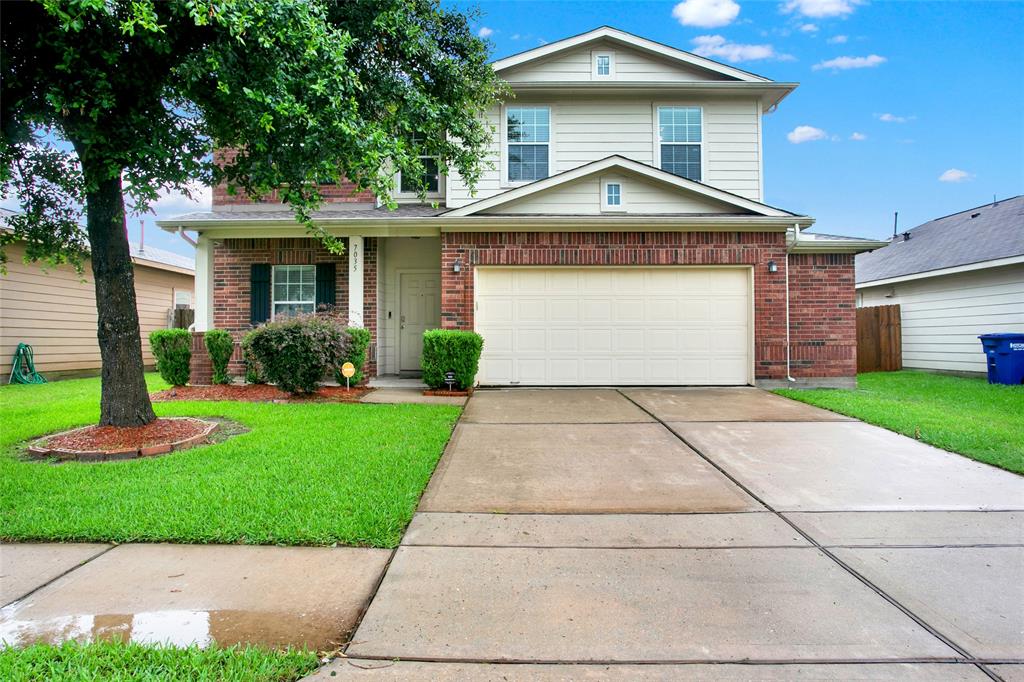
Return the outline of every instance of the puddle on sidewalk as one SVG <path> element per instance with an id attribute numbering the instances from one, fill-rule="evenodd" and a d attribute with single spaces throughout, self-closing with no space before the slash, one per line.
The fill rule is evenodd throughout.
<path id="1" fill-rule="evenodd" d="M 185 610 L 146 611 L 133 614 L 78 614 L 36 619 L 30 618 L 31 600 L 12 604 L 0 610 L 0 644 L 22 647 L 37 643 L 57 644 L 72 640 L 80 642 L 114 640 L 182 646 L 195 644 L 204 647 L 215 643 L 220 646 L 240 644 L 255 644 L 275 648 L 294 646 L 324 651 L 337 648 L 346 641 L 348 633 L 341 619 L 324 618 L 322 614 L 302 614 L 241 610 L 221 610 L 207 611 Z"/>

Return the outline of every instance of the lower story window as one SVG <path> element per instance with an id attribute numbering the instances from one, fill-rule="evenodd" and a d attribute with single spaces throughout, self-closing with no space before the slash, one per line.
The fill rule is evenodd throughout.
<path id="1" fill-rule="evenodd" d="M 302 313 L 312 313 L 315 309 L 315 287 L 316 274 L 314 265 L 279 265 L 273 267 L 272 275 L 273 293 L 272 313 L 274 317 L 281 316 L 289 316 Z"/>

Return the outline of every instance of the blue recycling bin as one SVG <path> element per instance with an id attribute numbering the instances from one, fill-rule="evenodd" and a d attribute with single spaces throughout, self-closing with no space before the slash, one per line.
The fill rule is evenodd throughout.
<path id="1" fill-rule="evenodd" d="M 988 380 L 990 384 L 996 384 L 1019 385 L 1024 383 L 1024 333 L 991 333 L 978 336 L 981 341 L 987 358 Z"/>

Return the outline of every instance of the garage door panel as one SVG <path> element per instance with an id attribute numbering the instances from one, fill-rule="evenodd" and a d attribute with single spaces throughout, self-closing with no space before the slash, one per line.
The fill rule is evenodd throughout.
<path id="1" fill-rule="evenodd" d="M 486 384 L 561 385 L 656 384 L 746 384 L 750 375 L 749 269 L 696 267 L 548 268 L 477 268 L 476 303 L 477 330 L 485 337 L 480 380 Z"/>

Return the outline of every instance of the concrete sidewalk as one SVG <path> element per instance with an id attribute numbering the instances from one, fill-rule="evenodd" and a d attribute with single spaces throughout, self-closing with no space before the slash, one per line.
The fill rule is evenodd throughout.
<path id="1" fill-rule="evenodd" d="M 317 678 L 420 679 L 984 679 L 1024 677 L 1024 479 L 823 410 L 752 389 L 534 390 L 478 391 L 469 403 L 417 513 L 345 655 L 319 672 Z"/>

